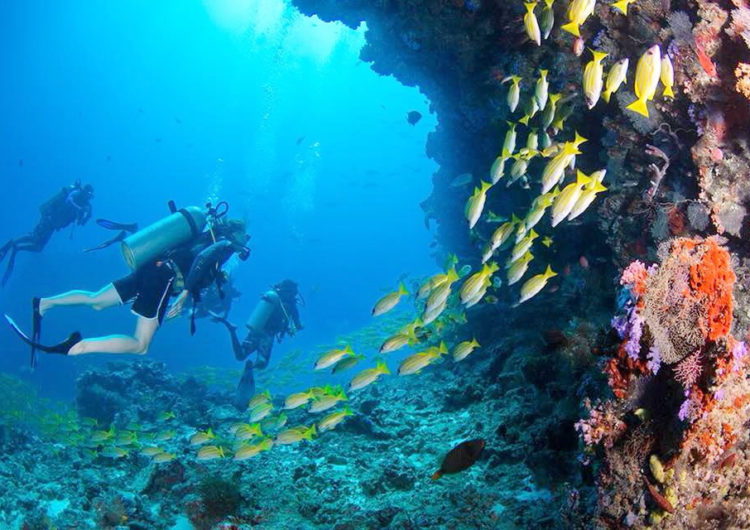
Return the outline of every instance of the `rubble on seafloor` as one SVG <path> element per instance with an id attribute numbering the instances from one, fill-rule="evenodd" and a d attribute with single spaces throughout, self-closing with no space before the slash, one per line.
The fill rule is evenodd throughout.
<path id="1" fill-rule="evenodd" d="M 230 457 L 213 461 L 199 461 L 189 439 L 197 430 L 212 427 L 219 437 L 231 424 L 244 418 L 232 408 L 230 392 L 211 390 L 193 379 L 188 385 L 167 374 L 163 364 L 150 362 L 118 363 L 84 373 L 79 380 L 78 409 L 89 411 L 79 398 L 90 394 L 81 385 L 102 387 L 125 403 L 112 420 L 115 434 L 137 422 L 141 436 L 168 428 L 174 436 L 159 444 L 176 456 L 170 462 L 156 463 L 139 451 L 145 444 L 123 447 L 129 451 L 119 458 L 107 458 L 73 437 L 84 426 L 79 416 L 76 429 L 63 422 L 53 431 L 38 432 L 16 425 L 16 436 L 3 438 L 0 472 L 0 523 L 15 528 L 231 528 L 251 528 L 462 528 L 467 518 L 475 528 L 524 528 L 557 525 L 553 484 L 572 470 L 558 467 L 556 476 L 535 473 L 529 460 L 544 461 L 551 469 L 578 450 L 573 428 L 559 421 L 578 405 L 565 397 L 564 382 L 559 376 L 566 363 L 550 363 L 550 357 L 563 350 L 582 359 L 589 355 L 585 343 L 596 335 L 595 329 L 580 328 L 590 339 L 567 339 L 555 331 L 545 338 L 528 334 L 516 344 L 505 342 L 495 351 L 477 352 L 461 364 L 443 364 L 410 379 L 385 380 L 354 395 L 349 403 L 355 414 L 335 430 L 292 446 L 277 446 L 249 460 L 235 463 Z M 482 463 L 459 475 L 430 480 L 448 446 L 473 436 L 489 440 Z M 289 424 L 305 424 L 320 418 L 301 409 L 289 412 Z M 138 383 L 139 399 L 128 399 L 133 389 L 120 383 L 125 380 Z M 167 404 L 173 404 L 174 417 L 160 418 Z M 564 494 L 579 503 L 579 494 L 570 490 Z M 547 377 L 558 379 L 560 385 L 547 385 Z M 273 396 L 277 408 L 284 396 Z"/>

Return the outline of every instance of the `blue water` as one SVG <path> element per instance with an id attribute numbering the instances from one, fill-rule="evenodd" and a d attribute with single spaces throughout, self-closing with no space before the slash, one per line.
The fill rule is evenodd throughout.
<path id="1" fill-rule="evenodd" d="M 434 272 L 435 265 L 419 202 L 428 196 L 435 164 L 424 156 L 425 140 L 437 121 L 420 90 L 377 75 L 358 58 L 366 28 L 353 29 L 302 16 L 281 0 L 78 2 L 51 3 L 33 0 L 5 5 L 0 22 L 0 172 L 4 185 L 0 224 L 0 241 L 31 231 L 38 219 L 38 205 L 76 179 L 95 185 L 94 215 L 144 225 L 165 215 L 169 198 L 182 205 L 228 200 L 232 213 L 249 221 L 252 257 L 233 268 L 233 278 L 242 295 L 229 315 L 237 324 L 245 321 L 263 290 L 287 276 L 298 281 L 307 304 L 301 311 L 305 331 L 274 348 L 275 363 L 291 350 L 310 351 L 303 361 L 312 363 L 316 345 L 336 343 L 338 337 L 369 324 L 372 304 L 407 274 L 416 277 Z M 117 247 L 86 255 L 80 251 L 113 235 L 92 223 L 56 234 L 41 254 L 19 254 L 14 275 L 0 293 L 0 308 L 28 328 L 32 295 L 50 295 L 73 288 L 96 289 L 128 272 Z M 202 319 L 191 338 L 186 317 L 164 325 L 155 338 L 147 357 L 166 362 L 171 370 L 182 373 L 198 366 L 237 367 L 225 329 Z M 48 396 L 71 398 L 77 374 L 113 358 L 102 354 L 70 358 L 44 356 L 34 374 L 28 373 L 28 350 L 4 327 L 0 327 L 0 370 L 29 379 Z M 125 307 L 97 313 L 85 308 L 62 308 L 44 318 L 44 337 L 51 342 L 78 328 L 85 336 L 132 332 L 136 320 Z M 413 127 L 405 119 L 409 110 L 421 111 L 423 119 Z"/>

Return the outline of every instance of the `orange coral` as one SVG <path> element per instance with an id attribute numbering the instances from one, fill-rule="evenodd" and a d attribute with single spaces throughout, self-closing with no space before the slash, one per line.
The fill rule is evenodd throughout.
<path id="1" fill-rule="evenodd" d="M 727 335 L 730 331 L 732 320 L 732 289 L 736 277 L 731 267 L 729 253 L 718 245 L 715 240 L 709 238 L 703 243 L 704 252 L 699 262 L 690 267 L 690 282 L 694 297 L 698 298 L 705 309 L 705 316 L 700 319 L 699 324 L 701 331 L 708 340 L 715 341 Z"/>
<path id="2" fill-rule="evenodd" d="M 618 348 L 617 355 L 609 359 L 604 366 L 603 371 L 608 377 L 608 383 L 614 394 L 618 399 L 623 399 L 627 396 L 629 384 L 633 374 L 640 375 L 645 375 L 650 373 L 647 361 L 641 360 L 633 360 L 627 353 L 625 349 L 625 341 Z"/>

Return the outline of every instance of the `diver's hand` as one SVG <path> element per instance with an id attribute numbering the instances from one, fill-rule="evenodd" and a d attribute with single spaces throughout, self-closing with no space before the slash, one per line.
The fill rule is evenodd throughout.
<path id="1" fill-rule="evenodd" d="M 166 315 L 167 320 L 172 319 L 180 315 L 183 309 L 183 307 L 189 293 L 187 290 L 183 290 L 177 297 L 175 301 L 169 309 Z"/>
<path id="2" fill-rule="evenodd" d="M 225 322 L 226 319 L 217 313 L 209 310 L 208 312 L 207 312 L 213 322 Z"/>

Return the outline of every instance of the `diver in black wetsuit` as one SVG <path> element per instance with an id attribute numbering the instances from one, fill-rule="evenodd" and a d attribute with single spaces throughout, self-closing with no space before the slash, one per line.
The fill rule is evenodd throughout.
<path id="1" fill-rule="evenodd" d="M 40 206 L 41 219 L 31 233 L 9 241 L 0 248 L 0 263 L 10 251 L 9 261 L 1 283 L 5 285 L 13 271 L 17 253 L 22 251 L 33 252 L 40 252 L 46 245 L 54 232 L 62 229 L 75 222 L 79 225 L 83 225 L 90 219 L 92 211 L 93 187 L 89 184 L 84 186 L 78 181 L 72 185 L 63 187 L 59 193 Z"/>
<path id="2" fill-rule="evenodd" d="M 279 343 L 287 333 L 292 336 L 302 329 L 297 304 L 301 299 L 298 292 L 298 285 L 293 281 L 286 278 L 264 294 L 246 324 L 248 332 L 244 340 L 240 343 L 236 331 L 237 327 L 231 323 L 224 317 L 214 314 L 214 320 L 223 323 L 229 330 L 235 357 L 238 361 L 246 360 L 253 352 L 257 352 L 256 361 L 247 360 L 237 390 L 235 404 L 240 410 L 244 410 L 255 391 L 253 368 L 264 369 L 268 365 L 275 337 Z"/>

